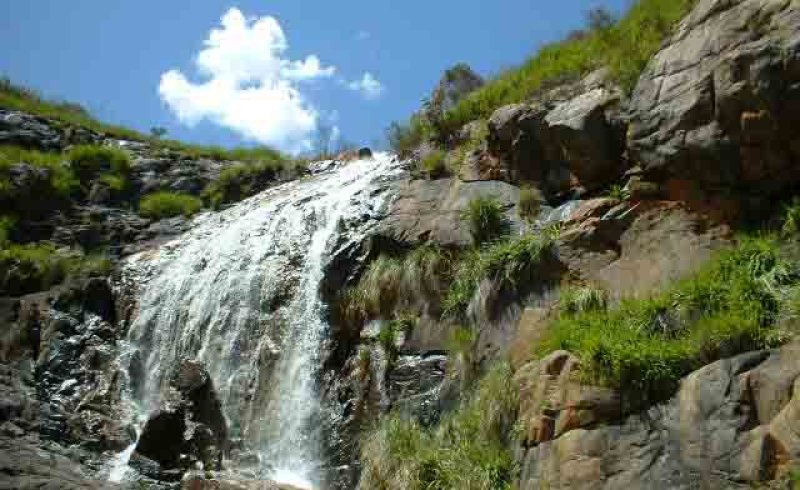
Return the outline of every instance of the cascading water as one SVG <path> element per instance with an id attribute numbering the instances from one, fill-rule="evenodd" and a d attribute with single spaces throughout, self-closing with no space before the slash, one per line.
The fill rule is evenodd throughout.
<path id="1" fill-rule="evenodd" d="M 203 360 L 215 384 L 234 437 L 240 437 L 259 453 L 260 465 L 255 476 L 308 487 L 320 485 L 321 464 L 319 424 L 320 406 L 316 383 L 326 328 L 319 289 L 331 251 L 349 240 L 359 240 L 381 215 L 390 194 L 380 182 L 400 173 L 399 163 L 389 154 L 378 154 L 373 158 L 338 164 L 311 177 L 275 187 L 219 213 L 210 213 L 196 218 L 193 228 L 178 240 L 129 259 L 123 275 L 138 285 L 137 314 L 131 325 L 127 341 L 130 347 L 131 395 L 142 412 L 156 409 L 171 372 L 183 359 Z"/>

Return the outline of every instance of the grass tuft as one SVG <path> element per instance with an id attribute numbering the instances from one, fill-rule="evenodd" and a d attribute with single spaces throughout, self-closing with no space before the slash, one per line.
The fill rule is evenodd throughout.
<path id="1" fill-rule="evenodd" d="M 770 347 L 783 341 L 786 337 L 777 327 L 782 297 L 800 282 L 795 266 L 784 262 L 779 256 L 777 240 L 769 237 L 746 238 L 734 249 L 723 252 L 692 278 L 679 282 L 667 291 L 647 298 L 625 300 L 615 309 L 605 309 L 593 298 L 598 293 L 584 293 L 584 300 L 568 299 L 560 317 L 551 324 L 546 338 L 536 350 L 541 355 L 560 349 L 570 350 L 581 359 L 583 372 L 588 381 L 614 387 L 622 391 L 634 405 L 656 401 L 672 394 L 682 376 L 712 361 L 746 351 Z"/>
<path id="2" fill-rule="evenodd" d="M 468 222 L 469 228 L 475 245 L 479 246 L 491 241 L 496 240 L 508 232 L 509 226 L 503 206 L 497 198 L 493 197 L 478 197 L 471 200 L 463 214 L 463 218 Z"/>
<path id="3" fill-rule="evenodd" d="M 154 219 L 160 219 L 178 216 L 182 215 L 188 217 L 193 215 L 202 208 L 202 201 L 196 197 L 186 194 L 162 191 L 146 195 L 141 200 L 139 204 L 139 213 L 143 216 Z"/>
<path id="4" fill-rule="evenodd" d="M 475 392 L 465 400 L 459 408 L 445 417 L 438 426 L 430 429 L 423 428 L 416 422 L 394 415 L 384 418 L 365 440 L 362 447 L 363 470 L 361 484 L 362 488 L 397 489 L 463 489 L 468 490 L 511 489 L 514 472 L 513 457 L 506 448 L 518 405 L 518 394 L 507 365 L 501 364 L 492 369 L 480 382 Z"/>

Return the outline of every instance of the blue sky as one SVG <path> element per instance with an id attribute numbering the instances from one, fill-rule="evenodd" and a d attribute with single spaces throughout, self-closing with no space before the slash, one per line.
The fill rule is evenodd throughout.
<path id="1" fill-rule="evenodd" d="M 146 131 L 153 126 L 167 127 L 170 137 L 198 143 L 229 145 L 268 143 L 289 151 L 301 151 L 312 141 L 314 128 L 321 123 L 338 128 L 343 139 L 357 144 L 377 145 L 391 120 L 404 120 L 430 91 L 444 69 L 463 60 L 485 77 L 521 62 L 543 43 L 556 40 L 583 24 L 585 10 L 599 4 L 618 12 L 625 8 L 629 0 L 495 0 L 316 1 L 302 0 L 241 1 L 89 0 L 3 0 L 0 4 L 0 73 L 50 96 L 82 103 L 101 119 Z"/>

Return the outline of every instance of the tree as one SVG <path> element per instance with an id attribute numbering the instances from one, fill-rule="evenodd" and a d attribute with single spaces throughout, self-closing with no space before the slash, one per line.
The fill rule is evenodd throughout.
<path id="1" fill-rule="evenodd" d="M 163 127 L 157 126 L 155 126 L 150 128 L 150 132 L 151 136 L 155 139 L 160 139 L 166 135 L 167 133 L 167 129 Z"/>
<path id="2" fill-rule="evenodd" d="M 588 27 L 593 31 L 598 31 L 605 30 L 613 26 L 616 21 L 614 14 L 604 7 L 599 6 L 591 9 L 586 12 L 586 16 Z"/>

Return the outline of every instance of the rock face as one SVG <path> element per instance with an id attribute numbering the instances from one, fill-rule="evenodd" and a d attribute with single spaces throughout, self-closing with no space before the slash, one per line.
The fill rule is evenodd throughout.
<path id="1" fill-rule="evenodd" d="M 400 182 L 398 189 L 398 196 L 392 205 L 388 215 L 381 224 L 378 234 L 397 243 L 408 246 L 431 241 L 446 247 L 459 247 L 468 246 L 472 241 L 468 226 L 463 218 L 463 214 L 471 200 L 477 197 L 496 197 L 507 210 L 506 216 L 512 225 L 512 231 L 520 227 L 520 220 L 515 209 L 519 199 L 519 189 L 505 182 L 493 181 L 461 182 L 455 179 L 422 180 L 414 179 Z"/>
<path id="2" fill-rule="evenodd" d="M 693 12 L 683 21 L 672 39 L 649 63 L 631 97 L 631 127 L 629 133 L 629 145 L 632 158 L 639 162 L 645 171 L 662 179 L 689 179 L 709 188 L 744 186 L 758 192 L 774 192 L 793 186 L 800 178 L 800 125 L 800 11 L 794 1 L 772 0 L 700 0 Z"/>
<path id="3" fill-rule="evenodd" d="M 489 119 L 488 153 L 508 165 L 511 180 L 533 182 L 551 195 L 598 189 L 619 176 L 626 166 L 623 158 L 625 126 L 620 115 L 624 97 L 619 89 L 607 83 L 603 72 L 596 72 L 581 81 L 563 85 L 534 97 L 534 102 L 501 107 Z"/>
<path id="4" fill-rule="evenodd" d="M 187 360 L 180 365 L 172 382 L 171 389 L 162 399 L 161 408 L 150 416 L 143 429 L 135 450 L 137 454 L 145 457 L 158 463 L 162 469 L 189 469 L 194 462 L 200 462 L 206 470 L 221 469 L 222 458 L 228 447 L 228 437 L 227 424 L 210 377 L 202 364 L 196 361 Z"/>
<path id="5" fill-rule="evenodd" d="M 556 422 L 545 423 L 542 418 L 528 419 L 527 448 L 520 448 L 522 467 L 519 485 L 520 489 L 562 488 L 750 488 L 749 483 L 774 478 L 787 470 L 790 461 L 796 461 L 800 454 L 800 395 L 797 388 L 800 377 L 800 344 L 795 343 L 778 350 L 754 352 L 716 362 L 693 373 L 684 379 L 678 392 L 670 401 L 612 424 L 594 424 L 601 421 L 613 422 L 620 412 L 614 409 L 614 398 L 594 396 L 592 409 L 579 397 L 551 397 Z M 550 382 L 569 369 L 571 357 L 566 353 L 555 353 L 537 368 L 545 382 L 537 389 L 524 391 L 529 396 L 522 404 L 532 407 Z"/>

